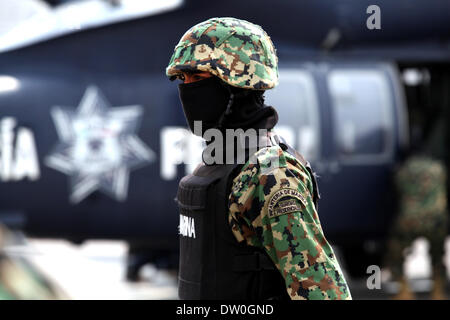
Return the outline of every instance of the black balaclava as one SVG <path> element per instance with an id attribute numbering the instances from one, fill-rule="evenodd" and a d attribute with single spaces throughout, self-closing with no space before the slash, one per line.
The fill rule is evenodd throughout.
<path id="1" fill-rule="evenodd" d="M 231 100 L 230 113 L 224 116 L 222 123 L 222 127 L 225 129 L 229 128 L 234 129 L 241 128 L 245 130 L 250 128 L 259 129 L 272 129 L 278 121 L 278 115 L 276 111 L 273 107 L 264 104 L 264 90 L 253 90 L 234 87 L 227 85 L 229 90 L 232 95 L 229 101 Z"/>
<path id="2" fill-rule="evenodd" d="M 194 133 L 194 121 L 202 121 L 202 134 L 208 129 L 212 128 L 225 129 L 234 129 L 241 128 L 245 130 L 250 128 L 259 129 L 272 129 L 278 121 L 278 116 L 276 110 L 272 107 L 264 104 L 264 91 L 260 90 L 253 90 L 234 87 L 227 84 L 217 77 L 215 76 L 187 84 L 182 83 L 178 85 L 180 99 L 182 103 L 185 116 L 190 129 Z"/>
<path id="3" fill-rule="evenodd" d="M 230 95 L 226 87 L 221 84 L 221 80 L 214 76 L 205 79 L 190 83 L 182 83 L 178 85 L 180 99 L 182 103 L 184 113 L 190 130 L 194 133 L 194 121 L 202 121 L 202 135 L 208 129 L 217 127 L 218 121 L 227 108 L 229 97 Z"/>

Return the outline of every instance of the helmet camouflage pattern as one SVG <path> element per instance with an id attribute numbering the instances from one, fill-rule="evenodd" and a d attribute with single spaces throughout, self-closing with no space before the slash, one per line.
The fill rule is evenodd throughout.
<path id="1" fill-rule="evenodd" d="M 206 71 L 218 77 L 227 83 L 233 86 L 248 89 L 262 90 L 274 88 L 278 83 L 278 59 L 271 39 L 261 27 L 247 21 L 234 18 L 212 18 L 194 26 L 187 31 L 176 46 L 169 64 L 166 70 L 166 75 L 173 79 L 184 71 Z"/>

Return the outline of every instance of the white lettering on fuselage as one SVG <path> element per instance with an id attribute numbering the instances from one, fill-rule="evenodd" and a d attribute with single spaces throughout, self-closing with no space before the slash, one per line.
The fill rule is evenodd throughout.
<path id="1" fill-rule="evenodd" d="M 189 130 L 182 127 L 170 126 L 162 128 L 160 134 L 161 157 L 160 164 L 160 175 L 162 179 L 168 181 L 177 179 L 178 175 L 182 174 L 186 175 L 192 173 L 198 164 L 202 162 L 202 152 L 206 146 L 205 142 L 201 137 L 193 135 Z M 294 148 L 298 142 L 299 152 L 308 159 L 315 159 L 315 155 L 317 140 L 313 128 L 308 126 L 301 128 L 298 132 L 298 137 L 293 127 L 278 125 L 276 131 Z M 184 172 L 178 172 L 180 166 L 184 166 Z"/>
<path id="2" fill-rule="evenodd" d="M 40 176 L 40 172 L 34 136 L 33 132 L 29 128 L 18 127 L 16 139 L 15 140 L 14 133 L 14 129 L 17 123 L 15 118 L 11 117 L 6 117 L 0 120 L 0 181 L 17 181 L 26 178 L 33 180 L 37 180 Z M 14 139 L 15 141 L 15 146 L 13 145 Z"/>

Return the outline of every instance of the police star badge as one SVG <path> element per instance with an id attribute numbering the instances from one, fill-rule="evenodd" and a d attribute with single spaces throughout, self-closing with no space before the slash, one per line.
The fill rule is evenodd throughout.
<path id="1" fill-rule="evenodd" d="M 71 192 L 70 199 L 71 203 L 78 203 L 94 191 L 99 190 L 120 201 L 125 201 L 127 197 L 129 173 L 132 170 L 155 161 L 155 153 L 138 138 L 136 134 L 144 109 L 138 105 L 117 107 L 111 108 L 107 101 L 95 86 L 89 86 L 86 91 L 77 109 L 56 106 L 51 109 L 51 113 L 60 141 L 51 153 L 46 158 L 46 165 L 70 176 Z"/>

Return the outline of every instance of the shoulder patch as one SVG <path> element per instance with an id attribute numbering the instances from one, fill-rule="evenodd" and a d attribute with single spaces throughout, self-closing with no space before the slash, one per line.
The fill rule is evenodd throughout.
<path id="1" fill-rule="evenodd" d="M 298 190 L 291 188 L 284 188 L 275 192 L 271 197 L 268 204 L 268 214 L 269 218 L 271 218 L 282 215 L 302 210 L 301 206 L 296 200 L 300 201 L 306 207 L 306 201 L 304 197 Z"/>

